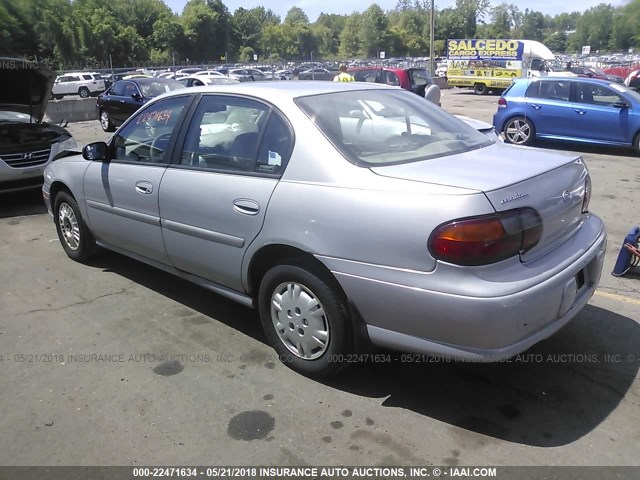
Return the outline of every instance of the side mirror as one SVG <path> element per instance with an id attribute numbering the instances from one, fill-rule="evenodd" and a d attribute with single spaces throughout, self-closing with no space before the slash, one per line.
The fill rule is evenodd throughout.
<path id="1" fill-rule="evenodd" d="M 630 106 L 625 102 L 621 101 L 617 101 L 612 105 L 616 108 L 622 109 L 627 108 Z"/>
<path id="2" fill-rule="evenodd" d="M 141 102 L 143 100 L 142 96 L 138 93 L 134 93 L 130 96 L 135 100 L 139 102 Z"/>
<path id="3" fill-rule="evenodd" d="M 87 160 L 94 161 L 102 161 L 107 160 L 108 148 L 107 144 L 104 142 L 96 142 L 87 145 L 83 148 L 82 153 L 83 158 Z"/>

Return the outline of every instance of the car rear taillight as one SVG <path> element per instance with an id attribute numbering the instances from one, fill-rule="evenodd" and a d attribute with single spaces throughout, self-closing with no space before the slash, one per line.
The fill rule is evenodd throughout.
<path id="1" fill-rule="evenodd" d="M 591 184 L 590 175 L 587 174 L 585 182 L 585 191 L 583 199 L 582 208 L 582 213 L 588 213 L 588 209 L 590 201 L 591 195 Z"/>
<path id="2" fill-rule="evenodd" d="M 498 101 L 498 108 L 506 108 L 507 106 L 507 102 L 505 98 L 504 97 L 500 97 Z"/>
<path id="3" fill-rule="evenodd" d="M 523 208 L 477 217 L 460 219 L 445 223 L 434 230 L 429 240 L 429 250 L 436 259 L 459 265 L 472 266 L 491 264 L 525 252 L 533 248 L 540 240 L 542 233 L 542 220 L 535 210 L 528 208 Z"/>

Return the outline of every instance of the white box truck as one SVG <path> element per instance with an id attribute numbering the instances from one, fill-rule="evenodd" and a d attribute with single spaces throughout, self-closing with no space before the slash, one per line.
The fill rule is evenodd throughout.
<path id="1" fill-rule="evenodd" d="M 447 44 L 447 79 L 450 86 L 473 88 L 476 94 L 486 94 L 491 90 L 502 91 L 510 86 L 513 79 L 547 75 L 562 76 L 576 76 L 569 72 L 554 71 L 556 59 L 552 52 L 540 42 L 529 40 L 499 39 L 448 39 Z"/>

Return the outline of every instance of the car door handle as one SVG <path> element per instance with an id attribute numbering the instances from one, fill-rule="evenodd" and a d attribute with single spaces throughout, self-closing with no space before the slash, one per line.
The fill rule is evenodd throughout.
<path id="1" fill-rule="evenodd" d="M 584 110 L 578 109 L 574 109 L 574 111 L 580 115 L 583 115 L 587 112 Z"/>
<path id="2" fill-rule="evenodd" d="M 537 110 L 541 109 L 542 105 L 538 104 L 530 104 L 530 106 L 536 110 Z"/>
<path id="3" fill-rule="evenodd" d="M 260 205 L 256 202 L 252 200 L 248 199 L 238 199 L 233 202 L 234 210 L 240 213 L 248 215 L 257 215 L 260 210 Z"/>
<path id="4" fill-rule="evenodd" d="M 152 184 L 146 181 L 140 181 L 136 182 L 135 188 L 138 193 L 147 195 L 152 193 L 153 192 L 153 188 Z"/>

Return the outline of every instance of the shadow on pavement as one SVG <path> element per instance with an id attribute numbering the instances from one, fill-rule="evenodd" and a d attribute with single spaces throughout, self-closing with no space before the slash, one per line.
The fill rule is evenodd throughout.
<path id="1" fill-rule="evenodd" d="M 577 142 L 546 140 L 536 140 L 532 146 L 542 148 L 558 150 L 571 152 L 618 156 L 625 156 L 636 157 L 637 155 L 631 148 L 610 146 L 605 145 L 589 144 Z"/>
<path id="2" fill-rule="evenodd" d="M 122 255 L 106 251 L 104 251 L 89 261 L 90 266 L 100 268 L 107 272 L 113 272 L 141 285 L 215 320 L 219 321 L 264 344 L 268 343 L 261 329 L 257 311 L 239 304 L 173 275 Z"/>
<path id="3" fill-rule="evenodd" d="M 491 364 L 453 363 L 397 363 L 382 365 L 359 365 L 328 384 L 351 393 L 368 397 L 385 398 L 382 405 L 408 409 L 458 427 L 511 442 L 543 447 L 554 447 L 574 442 L 595 428 L 614 411 L 633 383 L 640 366 L 640 326 L 634 320 L 589 304 L 572 322 L 557 334 L 508 362 Z"/>
<path id="4" fill-rule="evenodd" d="M 47 212 L 42 196 L 41 187 L 34 187 L 34 188 L 18 192 L 0 193 L 0 218 L 5 218 L 29 215 L 43 214 Z"/>
<path id="5" fill-rule="evenodd" d="M 554 447 L 574 442 L 595 428 L 614 411 L 633 383 L 640 366 L 640 326 L 635 320 L 589 304 L 571 323 L 554 336 L 507 362 L 490 364 L 443 362 L 433 363 L 397 352 L 385 352 L 395 359 L 390 363 L 366 363 L 353 364 L 336 378 L 322 381 L 327 386 L 364 397 L 381 399 L 383 406 L 403 408 L 457 427 L 511 442 L 541 447 Z M 262 343 L 266 343 L 256 312 L 171 275 L 116 254 L 106 253 L 96 258 L 91 265 L 113 272 L 236 329 Z"/>

